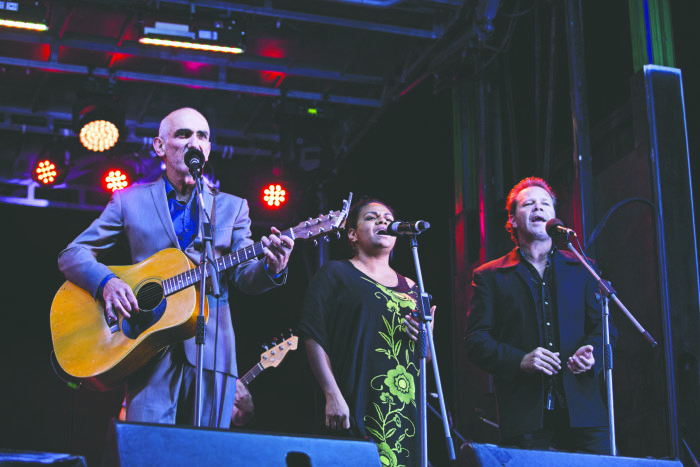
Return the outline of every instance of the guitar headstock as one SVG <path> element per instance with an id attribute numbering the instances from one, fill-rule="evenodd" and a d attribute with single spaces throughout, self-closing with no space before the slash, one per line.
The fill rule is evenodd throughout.
<path id="1" fill-rule="evenodd" d="M 344 227 L 350 207 L 350 203 L 352 198 L 351 192 L 348 200 L 343 200 L 343 209 L 339 211 L 333 211 L 325 215 L 321 214 L 316 218 L 300 222 L 298 225 L 291 229 L 295 239 L 310 239 L 322 236 L 326 236 L 330 233 L 337 232 Z"/>
<path id="2" fill-rule="evenodd" d="M 261 354 L 260 364 L 261 364 L 263 368 L 276 367 L 280 364 L 288 352 L 297 349 L 298 341 L 298 336 L 292 336 L 285 339 L 279 344 L 278 344 Z"/>

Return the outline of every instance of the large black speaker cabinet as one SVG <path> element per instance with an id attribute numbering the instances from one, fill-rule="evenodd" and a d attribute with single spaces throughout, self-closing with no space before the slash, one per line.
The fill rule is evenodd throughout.
<path id="1" fill-rule="evenodd" d="M 459 465 L 463 467 L 494 467 L 498 466 L 515 467 L 563 467 L 682 467 L 682 463 L 678 461 L 610 456 L 549 451 L 523 450 L 519 449 L 505 448 L 490 444 L 464 443 L 460 449 Z"/>
<path id="2" fill-rule="evenodd" d="M 349 466 L 354 467 L 381 466 L 376 445 L 372 442 L 319 437 L 303 437 L 278 434 L 264 434 L 199 428 L 133 423 L 124 423 L 113 421 L 108 432 L 107 442 L 103 455 L 102 466 L 208 466 L 274 467 L 283 466 L 299 467 L 310 466 Z"/>
<path id="3" fill-rule="evenodd" d="M 81 456 L 76 456 L 68 454 L 30 451 L 23 451 L 0 449 L 0 466 L 7 467 L 13 466 L 17 467 L 38 466 L 44 466 L 51 465 L 65 467 L 86 467 L 85 459 Z"/>

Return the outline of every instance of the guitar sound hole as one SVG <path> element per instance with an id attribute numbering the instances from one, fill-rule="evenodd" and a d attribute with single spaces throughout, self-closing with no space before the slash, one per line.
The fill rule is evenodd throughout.
<path id="1" fill-rule="evenodd" d="M 159 305 L 162 300 L 164 295 L 162 286 L 158 283 L 154 282 L 150 282 L 143 285 L 138 291 L 136 296 L 139 306 L 139 310 L 148 312 L 154 310 Z"/>

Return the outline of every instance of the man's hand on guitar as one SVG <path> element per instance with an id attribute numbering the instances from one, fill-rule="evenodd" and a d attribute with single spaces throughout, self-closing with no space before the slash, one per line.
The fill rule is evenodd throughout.
<path id="1" fill-rule="evenodd" d="M 287 267 L 287 263 L 294 245 L 294 240 L 286 236 L 282 235 L 278 228 L 272 227 L 269 237 L 263 236 L 261 240 L 268 267 L 268 271 L 272 274 L 279 274 Z"/>
<path id="2" fill-rule="evenodd" d="M 131 312 L 138 313 L 138 302 L 130 286 L 117 277 L 113 277 L 104 285 L 103 295 L 105 303 L 105 311 L 109 320 L 116 320 L 117 316 L 115 312 L 121 313 L 125 318 L 131 318 Z"/>

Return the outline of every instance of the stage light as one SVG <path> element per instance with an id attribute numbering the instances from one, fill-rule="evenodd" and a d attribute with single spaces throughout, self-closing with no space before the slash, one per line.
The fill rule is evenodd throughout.
<path id="1" fill-rule="evenodd" d="M 101 152 L 108 150 L 115 146 L 124 130 L 125 122 L 125 118 L 124 111 L 115 104 L 106 99 L 102 101 L 98 100 L 89 102 L 83 101 L 76 103 L 73 114 L 74 124 L 76 132 L 78 132 L 82 145 L 90 151 Z"/>
<path id="2" fill-rule="evenodd" d="M 0 1 L 0 26 L 38 31 L 48 31 L 47 9 L 39 4 L 4 1 Z"/>
<path id="3" fill-rule="evenodd" d="M 116 168 L 112 168 L 107 170 L 104 174 L 102 178 L 102 184 L 104 189 L 109 192 L 114 192 L 125 188 L 129 186 L 131 182 L 128 174 L 122 169 Z"/>
<path id="4" fill-rule="evenodd" d="M 58 174 L 56 165 L 48 159 L 43 161 L 38 162 L 33 174 L 36 181 L 46 185 L 54 183 Z"/>
<path id="5" fill-rule="evenodd" d="M 238 54 L 243 53 L 243 49 L 239 47 L 222 46 L 218 45 L 198 43 L 150 37 L 140 38 L 139 42 L 143 44 L 164 46 L 189 49 L 216 52 Z"/>
<path id="6" fill-rule="evenodd" d="M 230 18 L 222 20 L 214 20 L 210 27 L 202 27 L 156 21 L 152 27 L 144 26 L 142 34 L 138 41 L 142 44 L 153 45 L 223 53 L 239 54 L 245 52 L 245 31 L 240 22 Z"/>
<path id="7" fill-rule="evenodd" d="M 104 120 L 94 120 L 85 124 L 80 131 L 80 140 L 84 147 L 95 152 L 102 152 L 114 146 L 119 138 L 119 130 L 112 122 Z"/>
<path id="8" fill-rule="evenodd" d="M 42 185 L 45 186 L 55 185 L 60 183 L 65 179 L 67 172 L 67 167 L 60 161 L 47 158 L 40 158 L 32 169 L 32 179 Z"/>
<path id="9" fill-rule="evenodd" d="M 278 184 L 271 184 L 263 190 L 263 201 L 266 208 L 272 209 L 276 209 L 280 207 L 286 203 L 288 197 L 287 192 L 282 185 Z"/>
<path id="10" fill-rule="evenodd" d="M 30 175 L 33 180 L 42 186 L 50 186 L 62 183 L 65 179 L 68 173 L 68 166 L 69 154 L 60 142 L 53 142 L 45 145 L 37 157 L 36 161 L 32 166 L 30 170 Z"/>

